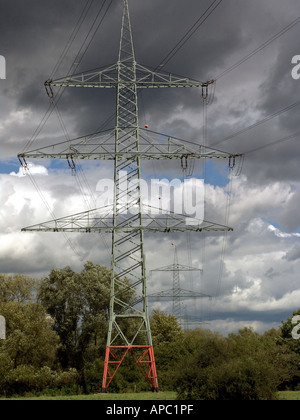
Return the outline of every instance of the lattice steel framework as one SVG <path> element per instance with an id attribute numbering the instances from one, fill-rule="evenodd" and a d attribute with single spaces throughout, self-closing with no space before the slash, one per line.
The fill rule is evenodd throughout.
<path id="1" fill-rule="evenodd" d="M 139 129 L 138 112 L 138 89 L 151 88 L 183 88 L 190 87 L 206 89 L 214 81 L 202 82 L 160 71 L 155 71 L 138 64 L 135 59 L 128 4 L 128 0 L 123 0 L 123 12 L 119 56 L 116 64 L 100 70 L 78 74 L 55 80 L 47 80 L 44 85 L 52 97 L 53 87 L 112 88 L 116 89 L 116 124 L 115 129 L 23 153 L 18 156 L 22 165 L 26 167 L 28 158 L 45 158 L 66 159 L 73 168 L 75 159 L 109 159 L 114 161 L 114 195 L 113 206 L 88 211 L 26 228 L 22 231 L 83 232 L 108 232 L 112 233 L 111 284 L 109 323 L 102 387 L 104 393 L 107 389 L 127 354 L 131 353 L 134 357 L 137 365 L 154 391 L 158 391 L 158 382 L 149 319 L 148 308 L 144 238 L 144 232 L 227 231 L 231 228 L 213 223 L 193 220 L 189 226 L 186 216 L 171 213 L 154 215 L 141 201 L 141 159 L 183 159 L 218 158 L 235 159 L 235 155 L 222 152 L 178 139 Z M 130 188 L 125 191 L 123 187 L 125 173 Z"/>
<path id="2" fill-rule="evenodd" d="M 201 272 L 204 270 L 197 268 L 179 264 L 177 249 L 176 245 L 174 245 L 174 261 L 172 265 L 161 267 L 150 271 L 153 272 L 173 272 L 173 285 L 172 289 L 163 290 L 159 292 L 155 293 L 149 294 L 149 298 L 172 298 L 172 312 L 177 319 L 180 324 L 182 317 L 181 309 L 181 305 L 182 299 L 193 298 L 212 298 L 211 296 L 204 293 L 202 293 L 184 289 L 181 288 L 180 281 L 180 272 Z"/>

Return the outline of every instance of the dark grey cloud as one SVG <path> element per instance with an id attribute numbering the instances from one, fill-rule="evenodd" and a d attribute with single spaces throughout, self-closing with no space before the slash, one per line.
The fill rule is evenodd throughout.
<path id="1" fill-rule="evenodd" d="M 214 102 L 207 108 L 207 142 L 227 151 L 246 154 L 241 178 L 234 179 L 229 222 L 236 231 L 228 235 L 223 275 L 220 280 L 220 265 L 222 261 L 223 235 L 207 235 L 205 239 L 193 236 L 191 242 L 193 263 L 204 263 L 205 272 L 202 279 L 203 291 L 214 296 L 219 292 L 219 299 L 213 309 L 214 313 L 227 320 L 229 327 L 248 321 L 270 324 L 296 308 L 298 296 L 297 275 L 299 271 L 299 238 L 293 233 L 300 229 L 298 212 L 300 167 L 299 162 L 300 145 L 298 137 L 264 149 L 260 146 L 288 137 L 299 130 L 299 105 L 270 118 L 274 114 L 300 100 L 300 81 L 291 79 L 292 57 L 300 53 L 298 44 L 300 29 L 300 23 L 252 57 L 217 80 Z M 0 0 L 0 53 L 7 59 L 7 80 L 0 80 L 0 131 L 2 160 L 15 160 L 35 131 L 50 105 L 43 84 L 51 74 L 86 4 L 86 0 L 54 0 L 50 2 L 43 0 Z M 225 0 L 165 66 L 164 70 L 202 80 L 214 79 L 299 17 L 299 0 L 255 0 L 247 1 Z M 81 262 L 61 235 L 55 244 L 51 235 L 19 236 L 20 228 L 49 218 L 34 192 L 22 179 L 2 174 L 0 182 L 1 242 L 0 262 L 3 271 L 45 272 L 55 264 L 62 266 L 65 262 L 79 269 Z M 149 1 L 129 0 L 137 61 L 153 68 L 158 66 L 211 4 L 212 0 L 153 0 Z M 141 92 L 139 104 L 141 125 L 148 123 L 151 129 L 201 143 L 203 139 L 203 104 L 199 90 L 167 90 Z M 57 78 L 74 71 L 80 72 L 116 62 L 118 54 L 122 5 L 122 0 L 113 0 L 112 5 L 78 67 L 76 56 L 102 3 L 94 1 L 84 23 L 61 64 L 54 74 Z M 106 90 L 70 89 L 65 90 L 58 107 L 70 138 L 96 131 L 114 113 L 115 92 Z M 76 180 L 66 177 L 65 169 L 60 166 L 38 181 L 59 217 L 84 208 Z M 175 241 L 182 250 L 187 249 L 187 238 L 176 235 L 157 239 L 151 236 L 146 241 L 147 261 L 151 269 L 171 263 L 170 242 Z M 103 244 L 97 236 L 74 236 L 74 245 L 84 257 L 109 264 L 109 237 Z M 209 187 L 206 211 L 208 220 L 223 222 L 226 208 L 226 190 Z M 33 144 L 34 148 L 64 140 L 64 134 L 57 115 L 54 111 Z M 91 168 L 89 181 L 94 191 L 98 178 L 108 173 L 106 166 Z M 178 165 L 166 167 L 158 163 L 154 171 L 178 175 Z M 195 174 L 205 173 L 202 165 L 195 169 Z M 268 120 L 248 130 L 242 131 L 264 119 Z M 268 229 L 269 223 L 278 226 L 278 231 Z M 145 164 L 147 173 L 154 167 Z M 181 258 L 187 259 L 186 251 L 182 251 Z M 189 282 L 182 280 L 188 289 Z M 223 167 L 218 176 L 225 173 Z"/>
<path id="2" fill-rule="evenodd" d="M 287 261 L 295 261 L 300 259 L 300 247 L 299 245 L 295 245 L 292 249 L 290 249 L 284 257 Z"/>
<path id="3" fill-rule="evenodd" d="M 14 99 L 16 107 L 28 108 L 34 112 L 46 111 L 48 104 L 43 85 L 57 61 L 83 9 L 84 1 L 43 2 L 14 0 L 8 3 L 3 1 L 0 22 L 2 33 L 3 55 L 7 55 L 8 69 L 8 80 L 2 87 L 7 96 Z M 224 1 L 172 59 L 165 66 L 165 70 L 203 80 L 215 77 L 246 54 L 272 36 L 295 18 L 296 2 L 291 0 L 285 9 L 280 2 L 258 1 L 250 2 Z M 219 140 L 252 122 L 245 117 L 247 110 L 257 111 L 258 120 L 279 108 L 293 102 L 297 95 L 294 82 L 290 76 L 291 55 L 297 54 L 297 27 L 288 34 L 232 72 L 218 82 L 214 106 L 210 110 L 211 136 Z M 173 0 L 157 0 L 147 4 L 132 0 L 130 4 L 136 55 L 137 61 L 156 68 L 167 55 L 211 4 L 209 0 L 201 2 Z M 70 132 L 74 128 L 81 134 L 95 130 L 114 112 L 114 92 L 94 92 L 72 89 L 67 89 L 59 105 L 62 115 L 67 117 L 77 112 L 81 117 L 74 119 Z M 117 60 L 122 1 L 113 1 L 112 6 L 104 20 L 77 70 L 82 71 L 112 63 Z M 146 114 L 152 126 L 169 129 L 167 120 L 181 104 L 187 112 L 192 111 L 199 113 L 199 127 L 201 123 L 202 105 L 198 92 L 169 91 L 167 92 L 143 92 L 143 105 L 141 109 L 141 119 Z M 56 73 L 56 77 L 66 75 L 99 7 L 99 3 L 92 6 L 87 19 L 66 58 Z M 236 147 L 241 151 L 248 151 L 255 143 L 252 130 L 250 136 L 241 138 L 242 145 Z M 281 127 L 290 133 L 297 124 L 297 117 L 282 120 Z M 250 81 L 257 86 L 256 103 L 246 101 Z M 186 132 L 188 138 L 197 137 L 197 130 L 190 127 Z M 170 128 L 172 133 L 184 124 L 175 120 Z M 236 140 L 226 142 L 226 148 L 235 149 Z M 263 152 L 260 156 L 265 157 L 267 152 Z M 244 118 L 238 118 L 242 111 Z"/>

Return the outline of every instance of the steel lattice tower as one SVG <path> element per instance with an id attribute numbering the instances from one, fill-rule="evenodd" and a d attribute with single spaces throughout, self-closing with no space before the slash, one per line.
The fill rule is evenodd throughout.
<path id="1" fill-rule="evenodd" d="M 173 285 L 172 289 L 165 290 L 155 293 L 149 294 L 148 298 L 172 298 L 172 313 L 177 319 L 180 324 L 181 322 L 182 315 L 181 310 L 181 303 L 182 299 L 193 298 L 212 298 L 210 295 L 181 288 L 180 281 L 180 272 L 201 272 L 204 270 L 197 268 L 179 264 L 177 249 L 176 245 L 174 245 L 174 261 L 172 265 L 162 267 L 151 270 L 151 272 L 173 272 Z"/>
<path id="2" fill-rule="evenodd" d="M 66 159 L 73 170 L 77 159 L 94 159 L 112 160 L 114 164 L 114 195 L 113 206 L 100 209 L 95 209 L 43 223 L 23 229 L 23 231 L 100 233 L 109 231 L 112 235 L 111 285 L 108 334 L 102 385 L 102 392 L 106 391 L 127 354 L 131 353 L 153 391 L 158 391 L 158 382 L 149 320 L 144 243 L 144 232 L 176 232 L 229 231 L 229 227 L 206 221 L 193 221 L 189 226 L 186 216 L 173 213 L 153 215 L 148 206 L 144 206 L 141 200 L 141 159 L 198 159 L 203 158 L 234 159 L 235 155 L 208 148 L 195 143 L 188 142 L 139 128 L 138 113 L 138 89 L 153 88 L 176 88 L 197 87 L 206 90 L 213 81 L 202 82 L 160 71 L 155 71 L 137 63 L 135 57 L 128 4 L 128 0 L 123 0 L 123 12 L 119 55 L 117 63 L 98 71 L 86 72 L 54 80 L 47 80 L 44 85 L 50 96 L 55 98 L 52 87 L 111 88 L 116 89 L 116 124 L 114 129 L 26 152 L 18 155 L 23 168 L 27 166 L 27 158 L 39 158 Z"/>

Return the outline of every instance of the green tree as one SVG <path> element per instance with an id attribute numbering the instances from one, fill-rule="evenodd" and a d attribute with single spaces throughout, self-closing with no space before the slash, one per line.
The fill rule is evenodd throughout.
<path id="1" fill-rule="evenodd" d="M 237 334 L 229 334 L 229 341 L 231 348 L 231 352 L 234 358 L 244 365 L 244 371 L 247 375 L 244 378 L 244 382 L 249 389 L 241 399 L 245 399 L 247 395 L 252 399 L 275 399 L 277 391 L 281 384 L 290 379 L 293 375 L 293 369 L 291 363 L 293 356 L 286 345 L 278 345 L 278 339 L 280 331 L 273 329 L 268 331 L 261 335 L 248 328 L 244 328 Z"/>
<path id="2" fill-rule="evenodd" d="M 150 319 L 151 328 L 155 355 L 156 364 L 160 389 L 172 390 L 173 384 L 174 372 L 177 368 L 177 366 L 180 362 L 185 352 L 183 345 L 183 333 L 177 319 L 174 315 L 164 313 L 158 310 L 154 310 Z"/>
<path id="3" fill-rule="evenodd" d="M 63 369 L 73 367 L 82 369 L 85 357 L 88 352 L 92 353 L 93 349 L 97 351 L 99 344 L 103 346 L 104 338 L 106 334 L 106 322 L 109 303 L 110 283 L 110 272 L 107 268 L 88 262 L 81 273 L 76 273 L 69 267 L 58 270 L 52 270 L 48 277 L 43 280 L 40 287 L 38 295 L 41 302 L 44 307 L 53 320 L 53 327 L 60 338 L 59 357 L 59 361 Z"/>
<path id="4" fill-rule="evenodd" d="M 151 328 L 153 339 L 153 343 L 158 345 L 163 343 L 170 342 L 174 341 L 181 333 L 181 328 L 176 317 L 173 315 L 162 312 L 158 310 L 153 310 L 152 314 L 150 318 Z"/>
<path id="5" fill-rule="evenodd" d="M 0 276 L 0 314 L 5 317 L 6 323 L 6 340 L 0 340 L 0 392 L 6 395 L 10 395 L 27 391 L 42 385 L 45 381 L 45 376 L 52 377 L 57 376 L 53 370 L 56 360 L 56 354 L 58 343 L 58 337 L 52 329 L 52 322 L 42 306 L 35 302 L 36 298 L 35 292 L 37 281 L 27 276 L 18 274 L 9 276 L 2 274 Z"/>
<path id="6" fill-rule="evenodd" d="M 69 267 L 53 270 L 41 283 L 38 294 L 39 300 L 53 320 L 53 328 L 57 333 L 60 339 L 60 343 L 58 351 L 58 360 L 63 369 L 75 368 L 81 373 L 81 384 L 87 393 L 90 389 L 89 380 L 94 389 L 95 379 L 95 373 L 103 363 L 105 351 L 108 323 L 108 317 L 110 298 L 111 272 L 108 268 L 87 261 L 81 273 L 76 273 Z M 130 287 L 130 283 L 127 279 L 128 287 L 122 294 L 122 300 L 129 302 L 134 301 L 134 288 Z M 135 333 L 137 326 L 125 319 L 120 325 L 122 330 Z M 118 291 L 118 285 L 116 281 L 116 294 Z M 97 372 L 100 380 L 101 373 Z"/>
<path id="7" fill-rule="evenodd" d="M 272 330 L 262 335 L 260 335 L 247 327 L 236 334 L 230 334 L 227 338 L 215 333 L 207 332 L 190 337 L 190 354 L 186 355 L 183 362 L 178 366 L 175 384 L 179 397 L 189 399 L 224 400 L 266 400 L 275 399 L 278 387 L 284 381 L 291 377 L 290 362 L 290 356 L 285 346 L 277 346 L 278 331 Z M 191 344 L 196 341 L 196 347 Z"/>
<path id="8" fill-rule="evenodd" d="M 4 274 L 0 274 L 0 302 L 9 302 L 14 301 L 23 304 L 30 302 L 34 299 L 34 293 L 37 285 L 37 281 L 30 277 L 21 274 L 9 275 Z"/>
<path id="9" fill-rule="evenodd" d="M 44 366 L 53 367 L 56 357 L 56 353 L 58 342 L 58 337 L 52 329 L 51 321 L 47 315 L 44 309 L 40 304 L 32 303 L 24 305 L 17 302 L 2 302 L 0 305 L 0 313 L 6 318 L 6 339 L 1 342 L 0 347 L 2 355 L 6 355 L 12 363 L 13 368 L 23 365 L 29 365 L 35 368 L 40 368 Z"/>
<path id="10" fill-rule="evenodd" d="M 53 320 L 53 328 L 60 338 L 60 344 L 58 352 L 59 361 L 64 369 L 70 367 L 71 361 L 74 357 L 78 333 L 77 329 L 80 319 L 80 302 L 81 288 L 78 276 L 68 267 L 62 270 L 52 270 L 49 276 L 43 281 L 39 290 L 39 299 L 49 315 Z"/>

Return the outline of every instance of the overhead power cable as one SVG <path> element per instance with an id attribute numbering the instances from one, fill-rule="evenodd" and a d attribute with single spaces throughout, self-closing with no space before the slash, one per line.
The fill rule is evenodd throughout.
<path id="1" fill-rule="evenodd" d="M 300 136 L 300 132 L 298 132 L 293 134 L 266 144 L 261 146 L 259 146 L 244 153 L 242 154 L 246 155 L 256 152 L 263 149 L 271 147 L 288 141 L 291 140 L 295 139 L 295 138 Z"/>
<path id="2" fill-rule="evenodd" d="M 216 77 L 215 80 L 217 80 L 226 75 L 230 72 L 238 67 L 256 54 L 261 51 L 268 46 L 273 42 L 290 30 L 300 22 L 300 17 L 298 17 L 298 18 L 285 27 L 280 31 L 274 35 L 268 40 L 266 41 L 261 45 L 243 58 L 227 69 L 225 70 Z"/>
<path id="3" fill-rule="evenodd" d="M 97 207 L 96 199 L 91 189 L 84 171 L 78 160 L 77 160 L 73 162 L 75 167 L 71 167 L 74 176 L 79 190 L 85 203 L 87 209 L 91 210 Z M 57 106 L 56 107 L 57 116 L 67 141 L 69 141 L 70 137 L 68 133 L 64 122 L 60 112 Z M 110 257 L 109 247 L 104 234 L 102 232 L 101 235 L 108 257 Z M 71 241 L 65 233 L 65 236 L 70 246 L 75 252 L 78 256 L 79 255 Z M 36 182 L 35 183 L 31 176 L 31 179 L 40 196 L 42 194 Z M 48 210 L 51 209 L 44 196 L 41 197 Z M 88 201 L 87 196 L 91 197 L 90 198 L 90 202 Z M 56 217 L 52 213 L 52 216 Z"/>
<path id="4" fill-rule="evenodd" d="M 162 61 L 153 71 L 161 70 L 179 51 L 205 22 L 222 2 L 224 0 L 214 0 L 212 3 L 205 11 L 197 20 L 181 39 L 172 49 L 166 56 Z M 115 113 L 113 113 L 98 129 L 97 131 L 103 130 L 115 117 Z"/>
<path id="5" fill-rule="evenodd" d="M 50 78 L 53 78 L 63 61 L 70 49 L 88 13 L 94 1 L 95 0 L 88 0 L 85 5 L 79 18 L 64 48 L 62 51 L 60 56 L 58 60 L 51 73 Z"/>
<path id="6" fill-rule="evenodd" d="M 51 73 L 51 77 L 53 77 L 55 73 L 58 69 L 70 48 L 71 48 L 73 42 L 85 19 L 87 14 L 90 9 L 91 5 L 94 0 L 88 0 L 85 5 L 79 18 L 60 56 L 58 60 Z M 31 138 L 27 143 L 23 151 L 27 150 L 35 139 L 37 138 L 50 116 L 55 108 L 55 103 L 51 102 L 47 110 L 33 134 Z"/>
<path id="7" fill-rule="evenodd" d="M 56 217 L 53 211 L 47 201 L 44 195 L 36 181 L 33 175 L 31 174 L 29 165 L 26 168 L 26 172 L 28 175 L 31 181 L 37 192 L 44 204 L 52 218 L 56 218 Z M 62 232 L 65 239 L 69 246 L 76 255 L 81 261 L 83 260 L 81 256 L 68 236 L 66 232 Z"/>
<path id="8" fill-rule="evenodd" d="M 97 23 L 98 19 L 100 16 L 104 7 L 108 0 L 104 0 L 104 1 L 97 14 L 87 34 L 83 43 L 75 59 L 74 63 L 76 63 L 75 65 L 75 69 L 74 74 L 78 67 L 81 63 L 87 51 L 95 37 L 95 36 L 104 20 L 112 4 L 112 0 L 110 0 L 110 1 L 102 17 L 98 23 L 98 24 Z M 94 31 L 89 41 L 88 39 L 92 33 L 93 29 Z M 86 47 L 85 44 L 88 40 Z M 95 30 L 94 28 L 95 26 L 97 24 Z M 81 53 L 81 58 L 80 56 Z"/>
<path id="9" fill-rule="evenodd" d="M 73 69 L 73 74 L 80 64 L 89 47 L 108 12 L 112 4 L 112 0 L 109 3 L 103 15 L 98 24 L 97 21 L 103 11 L 104 7 L 108 0 L 104 0 L 83 42 L 76 56 L 69 69 L 68 73 L 69 75 Z M 52 100 L 46 112 L 32 136 L 25 146 L 23 152 L 29 149 L 29 148 L 36 139 L 42 130 L 61 98 L 65 90 L 64 86 L 63 88 L 59 88 L 55 98 L 55 102 Z M 78 33 L 80 27 L 83 23 L 83 16 L 85 20 L 87 15 L 86 11 L 90 10 L 90 5 L 86 3 L 82 13 L 69 39 L 72 39 L 72 43 L 75 39 L 73 35 Z M 52 72 L 57 69 L 69 48 L 67 45 L 64 50 L 65 54 L 62 53 L 59 59 L 57 64 Z M 96 29 L 92 32 L 97 23 Z M 91 38 L 88 42 L 88 39 L 91 34 Z M 87 6 L 89 8 L 86 10 Z"/>
<path id="10" fill-rule="evenodd" d="M 300 104 L 300 100 L 280 110 L 273 113 L 261 120 L 243 129 L 233 133 L 232 134 L 217 142 L 212 143 L 210 146 L 214 146 L 232 139 L 240 135 L 245 133 L 250 130 L 264 123 L 269 121 L 274 118 L 294 108 Z"/>
<path id="11" fill-rule="evenodd" d="M 102 17 L 98 23 L 97 22 L 106 3 L 107 5 L 107 0 L 104 0 L 78 52 L 74 61 L 69 68 L 69 74 L 73 68 L 74 72 L 74 63 L 76 63 L 75 70 L 77 69 L 95 36 L 96 33 L 101 25 L 111 6 L 112 0 L 109 3 Z M 65 88 L 60 88 L 57 94 L 55 102 L 51 101 L 47 110 L 40 123 L 33 134 L 32 138 L 28 141 L 24 149 L 24 151 L 29 148 L 39 135 L 54 110 L 55 110 L 66 138 L 69 137 L 64 123 L 58 108 L 58 103 L 61 98 Z M 88 0 L 85 5 L 72 33 L 55 66 L 52 71 L 51 75 L 53 76 L 60 66 L 68 52 L 89 12 L 94 1 L 95 0 Z M 51 208 L 42 192 L 31 173 L 29 167 L 27 167 L 27 172 L 32 183 L 45 205 L 52 218 L 56 218 Z M 82 258 L 68 237 L 66 233 L 64 233 L 64 237 L 71 248 L 78 257 Z M 97 26 L 93 33 L 92 32 L 96 24 Z M 92 35 L 89 41 L 87 40 L 92 33 Z"/>
<path id="12" fill-rule="evenodd" d="M 205 11 L 197 20 L 181 39 L 167 55 L 162 61 L 160 65 L 157 66 L 156 70 L 159 68 L 163 68 L 178 52 L 188 41 L 195 33 L 205 22 L 216 9 L 222 2 L 224 0 L 214 0 L 212 3 Z"/>

